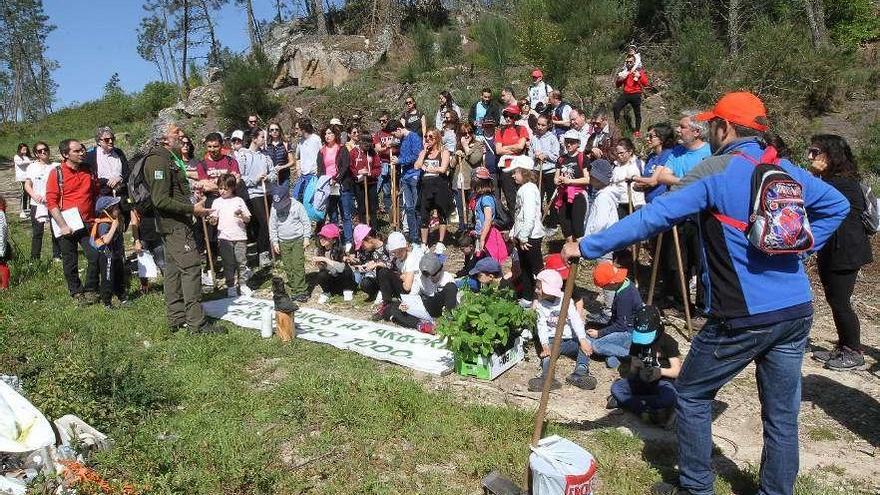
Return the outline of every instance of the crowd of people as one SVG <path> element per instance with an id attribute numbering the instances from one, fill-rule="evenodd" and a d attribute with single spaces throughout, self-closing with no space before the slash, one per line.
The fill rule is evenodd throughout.
<path id="1" fill-rule="evenodd" d="M 319 303 L 360 292 L 375 305 L 374 318 L 433 334 L 433 320 L 457 306 L 460 292 L 498 284 L 509 289 L 519 303 L 537 311 L 537 326 L 531 333 L 542 368 L 528 389 L 542 391 L 571 259 L 599 259 L 591 275 L 601 294 L 598 309 L 577 295 L 572 299 L 563 325 L 561 354 L 576 360 L 566 383 L 590 391 L 598 386 L 589 364 L 597 359 L 626 373 L 611 386 L 607 407 L 629 409 L 658 424 L 677 412 L 681 493 L 711 493 L 711 401 L 719 389 L 752 362 L 756 362 L 766 439 L 760 482 L 765 493 L 791 493 L 798 465 L 797 434 L 801 364 L 813 316 L 812 295 L 802 258 L 817 250 L 819 272 L 840 338 L 837 349 L 813 354 L 830 369 L 847 370 L 863 365 L 858 317 L 850 304 L 857 272 L 873 258 L 861 214 L 868 208 L 853 155 L 843 137 L 815 135 L 808 150 L 809 172 L 794 165 L 783 141 L 772 135 L 763 102 L 749 93 L 728 93 L 709 112 L 683 112 L 676 123 L 652 123 L 643 137 L 647 156 L 639 156 L 641 91 L 649 84 L 639 54 L 632 48 L 615 82 L 623 89 L 610 114 L 602 105 L 590 112 L 565 102 L 536 69 L 526 96 L 518 100 L 511 88 L 503 88 L 498 100 L 487 87 L 465 116 L 449 91 L 438 93 L 438 109 L 431 121 L 410 95 L 401 114 L 382 110 L 373 125 L 358 115 L 320 125 L 305 117 L 295 122 L 294 136 L 286 137 L 280 124 L 249 116 L 245 130 L 209 133 L 197 143 L 172 122 L 158 128 L 151 149 L 130 160 L 116 145 L 112 128 L 99 127 L 92 151 L 73 138 L 59 143 L 60 164 L 52 162 L 48 144 L 20 145 L 14 165 L 23 185 L 22 214 L 32 225 L 31 257 L 40 258 L 44 233 L 49 230 L 53 256 L 61 261 L 69 293 L 82 304 L 126 305 L 128 285 L 124 236 L 128 233 L 135 253 L 149 253 L 162 271 L 169 326 L 201 334 L 225 331 L 206 319 L 200 303 L 203 289 L 222 274 L 228 296 L 250 295 L 253 273 L 280 264 L 292 298 L 305 303 L 320 286 Z M 798 186 L 811 246 L 772 256 L 760 253 L 745 229 L 756 209 L 753 170 L 768 162 Z M 648 257 L 660 268 L 661 302 L 690 306 L 690 295 L 678 283 L 692 287 L 707 319 L 684 360 L 674 339 L 665 332 L 658 305 L 645 305 L 639 290 L 637 270 Z M 8 280 L 5 214 L 0 216 L 0 281 Z M 631 138 L 620 133 L 621 110 L 632 106 Z M 464 266 L 453 272 L 448 257 L 453 244 L 460 250 Z M 88 262 L 83 283 L 78 266 L 80 249 Z M 675 227 L 675 240 L 656 237 Z"/>

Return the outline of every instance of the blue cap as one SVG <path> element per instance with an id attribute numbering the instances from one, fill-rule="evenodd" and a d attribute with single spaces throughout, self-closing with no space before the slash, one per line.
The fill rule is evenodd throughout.
<path id="1" fill-rule="evenodd" d="M 286 208 L 290 203 L 291 199 L 289 189 L 286 185 L 279 184 L 272 187 L 271 191 L 273 204 L 277 208 Z"/>
<path id="2" fill-rule="evenodd" d="M 656 337 L 656 331 L 642 332 L 644 331 L 634 331 L 632 334 L 632 343 L 639 345 L 652 345 Z"/>
<path id="3" fill-rule="evenodd" d="M 502 274 L 501 265 L 493 258 L 489 257 L 484 257 L 478 261 L 474 267 L 469 272 L 469 276 L 474 276 L 480 273 Z"/>
<path id="4" fill-rule="evenodd" d="M 120 203 L 120 198 L 112 196 L 99 196 L 96 201 L 95 206 L 95 212 L 99 214 L 105 210 L 111 207 Z"/>

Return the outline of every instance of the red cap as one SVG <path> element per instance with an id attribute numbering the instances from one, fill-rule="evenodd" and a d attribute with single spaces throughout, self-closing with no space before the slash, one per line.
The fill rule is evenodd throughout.
<path id="1" fill-rule="evenodd" d="M 560 253 L 556 253 L 547 256 L 544 260 L 544 265 L 545 269 L 549 269 L 557 271 L 559 273 L 563 280 L 567 280 L 570 270 L 569 266 L 565 262 Z"/>
<path id="2" fill-rule="evenodd" d="M 521 111 L 519 107 L 515 104 L 511 104 L 506 107 L 503 111 L 503 113 L 506 113 L 512 115 L 521 115 Z"/>
<path id="3" fill-rule="evenodd" d="M 624 268 L 619 268 L 609 261 L 603 261 L 596 266 L 593 273 L 594 284 L 598 287 L 603 288 L 609 284 L 622 282 L 626 279 L 628 271 Z"/>
<path id="4" fill-rule="evenodd" d="M 532 71 L 531 76 L 534 77 L 543 77 L 543 72 L 538 68 L 536 68 Z"/>
<path id="5" fill-rule="evenodd" d="M 694 118 L 701 121 L 708 121 L 714 118 L 722 118 L 732 123 L 753 129 L 761 132 L 768 130 L 768 126 L 759 122 L 759 118 L 766 121 L 767 117 L 766 107 L 758 97 L 748 92 L 731 92 L 719 99 L 711 110 L 698 114 Z"/>
<path id="6" fill-rule="evenodd" d="M 476 178 L 483 179 L 490 179 L 491 177 L 490 171 L 486 167 L 480 166 L 482 167 L 477 167 L 474 171 L 474 175 Z"/>

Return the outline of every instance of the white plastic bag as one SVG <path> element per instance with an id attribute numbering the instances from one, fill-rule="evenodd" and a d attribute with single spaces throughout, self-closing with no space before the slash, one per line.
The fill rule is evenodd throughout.
<path id="1" fill-rule="evenodd" d="M 137 255 L 138 269 L 138 276 L 141 278 L 154 278 L 158 277 L 158 268 L 151 253 L 145 250 Z"/>
<path id="2" fill-rule="evenodd" d="M 55 440 L 54 433 L 46 417 L 26 399 L 4 382 L 0 382 L 0 452 L 21 453 L 37 450 L 54 444 Z"/>
<path id="3" fill-rule="evenodd" d="M 537 447 L 531 447 L 532 453 L 529 458 L 530 467 L 532 472 L 532 495 L 592 495 L 592 484 L 597 467 L 595 460 L 590 453 L 576 444 L 564 438 L 555 435 L 540 440 Z"/>

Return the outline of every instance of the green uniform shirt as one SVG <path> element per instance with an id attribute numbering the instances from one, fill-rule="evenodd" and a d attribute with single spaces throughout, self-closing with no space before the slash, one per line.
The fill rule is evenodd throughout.
<path id="1" fill-rule="evenodd" d="M 151 150 L 144 164 L 144 179 L 150 190 L 152 202 L 156 210 L 159 221 L 159 228 L 161 233 L 165 234 L 169 233 L 176 227 L 182 226 L 187 228 L 192 225 L 193 206 L 190 200 L 191 193 L 185 171 L 178 167 L 171 152 L 164 147 L 158 146 Z"/>

